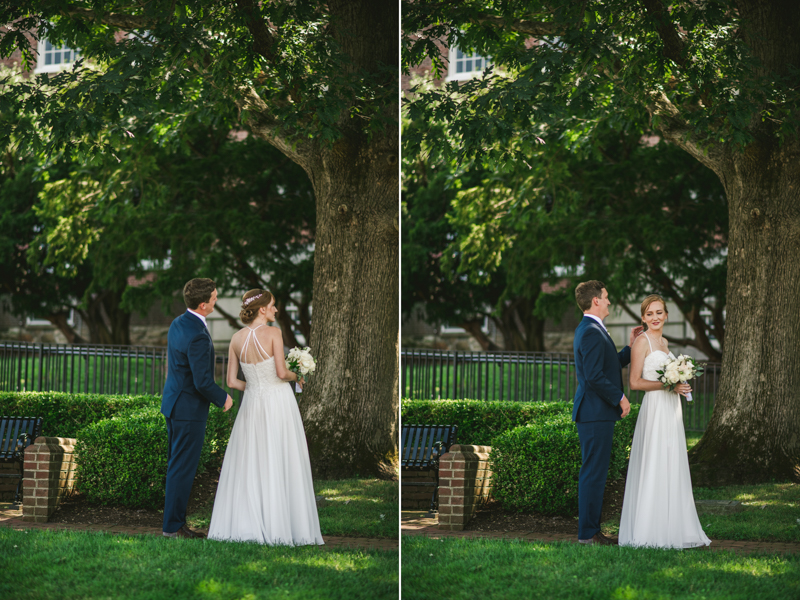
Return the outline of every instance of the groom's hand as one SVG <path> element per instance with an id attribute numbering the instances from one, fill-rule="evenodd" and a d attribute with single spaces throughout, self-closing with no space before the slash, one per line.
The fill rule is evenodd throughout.
<path id="1" fill-rule="evenodd" d="M 232 406 L 233 405 L 233 401 L 232 396 L 228 395 L 225 403 L 223 408 L 223 412 L 227 412 Z"/>
<path id="2" fill-rule="evenodd" d="M 631 406 L 629 401 L 628 400 L 624 395 L 620 402 L 620 407 L 622 408 L 622 412 L 621 417 L 624 418 L 630 413 Z"/>
<path id="3" fill-rule="evenodd" d="M 638 326 L 631 329 L 629 341 L 629 346 L 632 347 L 637 337 L 643 333 L 643 326 Z"/>

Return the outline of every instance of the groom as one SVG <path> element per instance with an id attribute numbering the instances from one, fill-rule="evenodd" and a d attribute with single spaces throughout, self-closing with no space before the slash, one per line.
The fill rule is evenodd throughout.
<path id="1" fill-rule="evenodd" d="M 213 311 L 217 298 L 216 284 L 210 279 L 196 278 L 186 283 L 183 293 L 187 311 L 172 322 L 168 334 L 168 374 L 162 397 L 161 413 L 165 416 L 168 434 L 168 464 L 163 529 L 163 536 L 170 537 L 198 538 L 205 536 L 186 527 L 186 510 L 203 443 L 210 402 L 226 411 L 232 407 L 232 397 L 214 382 L 215 357 L 212 340 L 207 328 L 206 317 Z"/>
<path id="2" fill-rule="evenodd" d="M 604 490 L 609 467 L 615 422 L 630 413 L 630 404 L 624 393 L 621 369 L 630 363 L 630 346 L 641 331 L 641 327 L 633 328 L 630 335 L 630 345 L 618 352 L 602 321 L 608 316 L 610 303 L 605 285 L 599 281 L 594 280 L 580 283 L 576 289 L 576 302 L 585 315 L 576 329 L 573 344 L 578 384 L 575 396 L 572 418 L 576 422 L 581 446 L 582 462 L 579 478 L 579 542 L 586 544 L 595 543 L 609 545 L 615 543 L 600 532 L 600 522 Z"/>

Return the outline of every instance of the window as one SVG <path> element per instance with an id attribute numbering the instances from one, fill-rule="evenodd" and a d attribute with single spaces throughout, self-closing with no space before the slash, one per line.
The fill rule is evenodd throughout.
<path id="1" fill-rule="evenodd" d="M 467 54 L 457 47 L 450 47 L 449 54 L 448 81 L 457 80 L 465 80 L 480 75 L 486 68 L 492 64 L 490 58 L 483 57 L 475 53 Z"/>
<path id="2" fill-rule="evenodd" d="M 70 48 L 65 45 L 55 46 L 45 39 L 40 39 L 38 46 L 39 50 L 38 53 L 36 73 L 43 73 L 56 72 L 68 67 L 80 57 L 79 50 Z"/>

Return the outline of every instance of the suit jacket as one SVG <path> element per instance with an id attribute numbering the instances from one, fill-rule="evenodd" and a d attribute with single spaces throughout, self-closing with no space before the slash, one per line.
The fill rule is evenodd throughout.
<path id="1" fill-rule="evenodd" d="M 207 421 L 210 402 L 223 408 L 228 394 L 214 382 L 215 357 L 212 340 L 209 331 L 200 319 L 187 311 L 172 322 L 168 334 L 168 373 L 162 397 L 161 412 L 167 418 L 190 421 Z"/>
<path id="2" fill-rule="evenodd" d="M 598 421 L 615 421 L 620 419 L 622 411 L 619 405 L 624 392 L 621 368 L 630 363 L 630 347 L 627 346 L 619 353 L 609 335 L 599 323 L 590 317 L 584 316 L 576 329 L 573 345 L 578 383 L 572 415 L 573 421 L 581 422 Z"/>

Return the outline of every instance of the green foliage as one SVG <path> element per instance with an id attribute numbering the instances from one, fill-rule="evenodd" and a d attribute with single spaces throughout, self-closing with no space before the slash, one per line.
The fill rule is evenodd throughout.
<path id="1" fill-rule="evenodd" d="M 527 424 L 549 419 L 556 416 L 571 415 L 572 402 L 517 402 L 466 400 L 417 400 L 403 399 L 401 405 L 401 421 L 406 424 L 439 424 L 458 425 L 455 443 L 464 444 L 490 445 L 495 437 L 505 432 Z"/>
<path id="2" fill-rule="evenodd" d="M 614 301 L 639 302 L 646 294 L 659 293 L 679 306 L 695 330 L 694 344 L 715 361 L 721 357 L 710 343 L 711 336 L 723 340 L 726 293 L 728 205 L 718 177 L 678 147 L 665 142 L 649 125 L 647 115 L 640 109 L 621 122 L 609 118 L 594 123 L 589 139 L 576 141 L 591 114 L 581 113 L 581 118 L 534 128 L 540 136 L 550 135 L 548 142 L 527 148 L 524 160 L 511 160 L 491 168 L 482 154 L 457 164 L 453 159 L 428 157 L 427 144 L 418 153 L 404 152 L 403 267 L 403 310 L 408 315 L 416 304 L 424 304 L 426 321 L 459 324 L 479 316 L 491 316 L 506 341 L 505 349 L 542 350 L 531 343 L 537 319 L 560 318 L 569 310 L 575 311 L 573 288 L 583 278 L 604 280 Z M 444 123 L 409 119 L 407 109 L 403 133 L 425 129 L 437 131 L 436 139 L 447 136 Z M 701 310 L 713 314 L 708 323 L 689 317 Z M 512 140 L 510 146 L 520 147 L 520 140 Z M 545 280 L 552 286 L 542 293 Z"/>
<path id="3" fill-rule="evenodd" d="M 143 408 L 160 407 L 161 396 L 141 395 L 137 396 L 102 395 L 98 394 L 71 394 L 64 392 L 0 392 L 0 414 L 12 416 L 43 417 L 43 435 L 49 437 L 59 437 L 76 438 L 79 431 L 94 423 Z"/>
<path id="4" fill-rule="evenodd" d="M 522 512 L 536 511 L 543 514 L 577 516 L 578 506 L 578 479 L 582 460 L 577 427 L 568 414 L 562 414 L 499 434 L 492 441 L 490 458 L 493 475 L 493 496 L 507 509 Z M 631 446 L 639 405 L 633 405 L 630 415 L 616 423 L 608 477 L 611 481 L 624 475 Z"/>
<path id="5" fill-rule="evenodd" d="M 79 432 L 76 445 L 77 487 L 92 502 L 133 507 L 157 507 L 163 504 L 167 466 L 167 431 L 164 418 L 157 407 L 150 407 L 94 423 Z M 213 407 L 210 411 L 198 471 L 203 472 L 213 460 L 221 460 L 230 432 L 232 424 L 227 414 Z"/>

